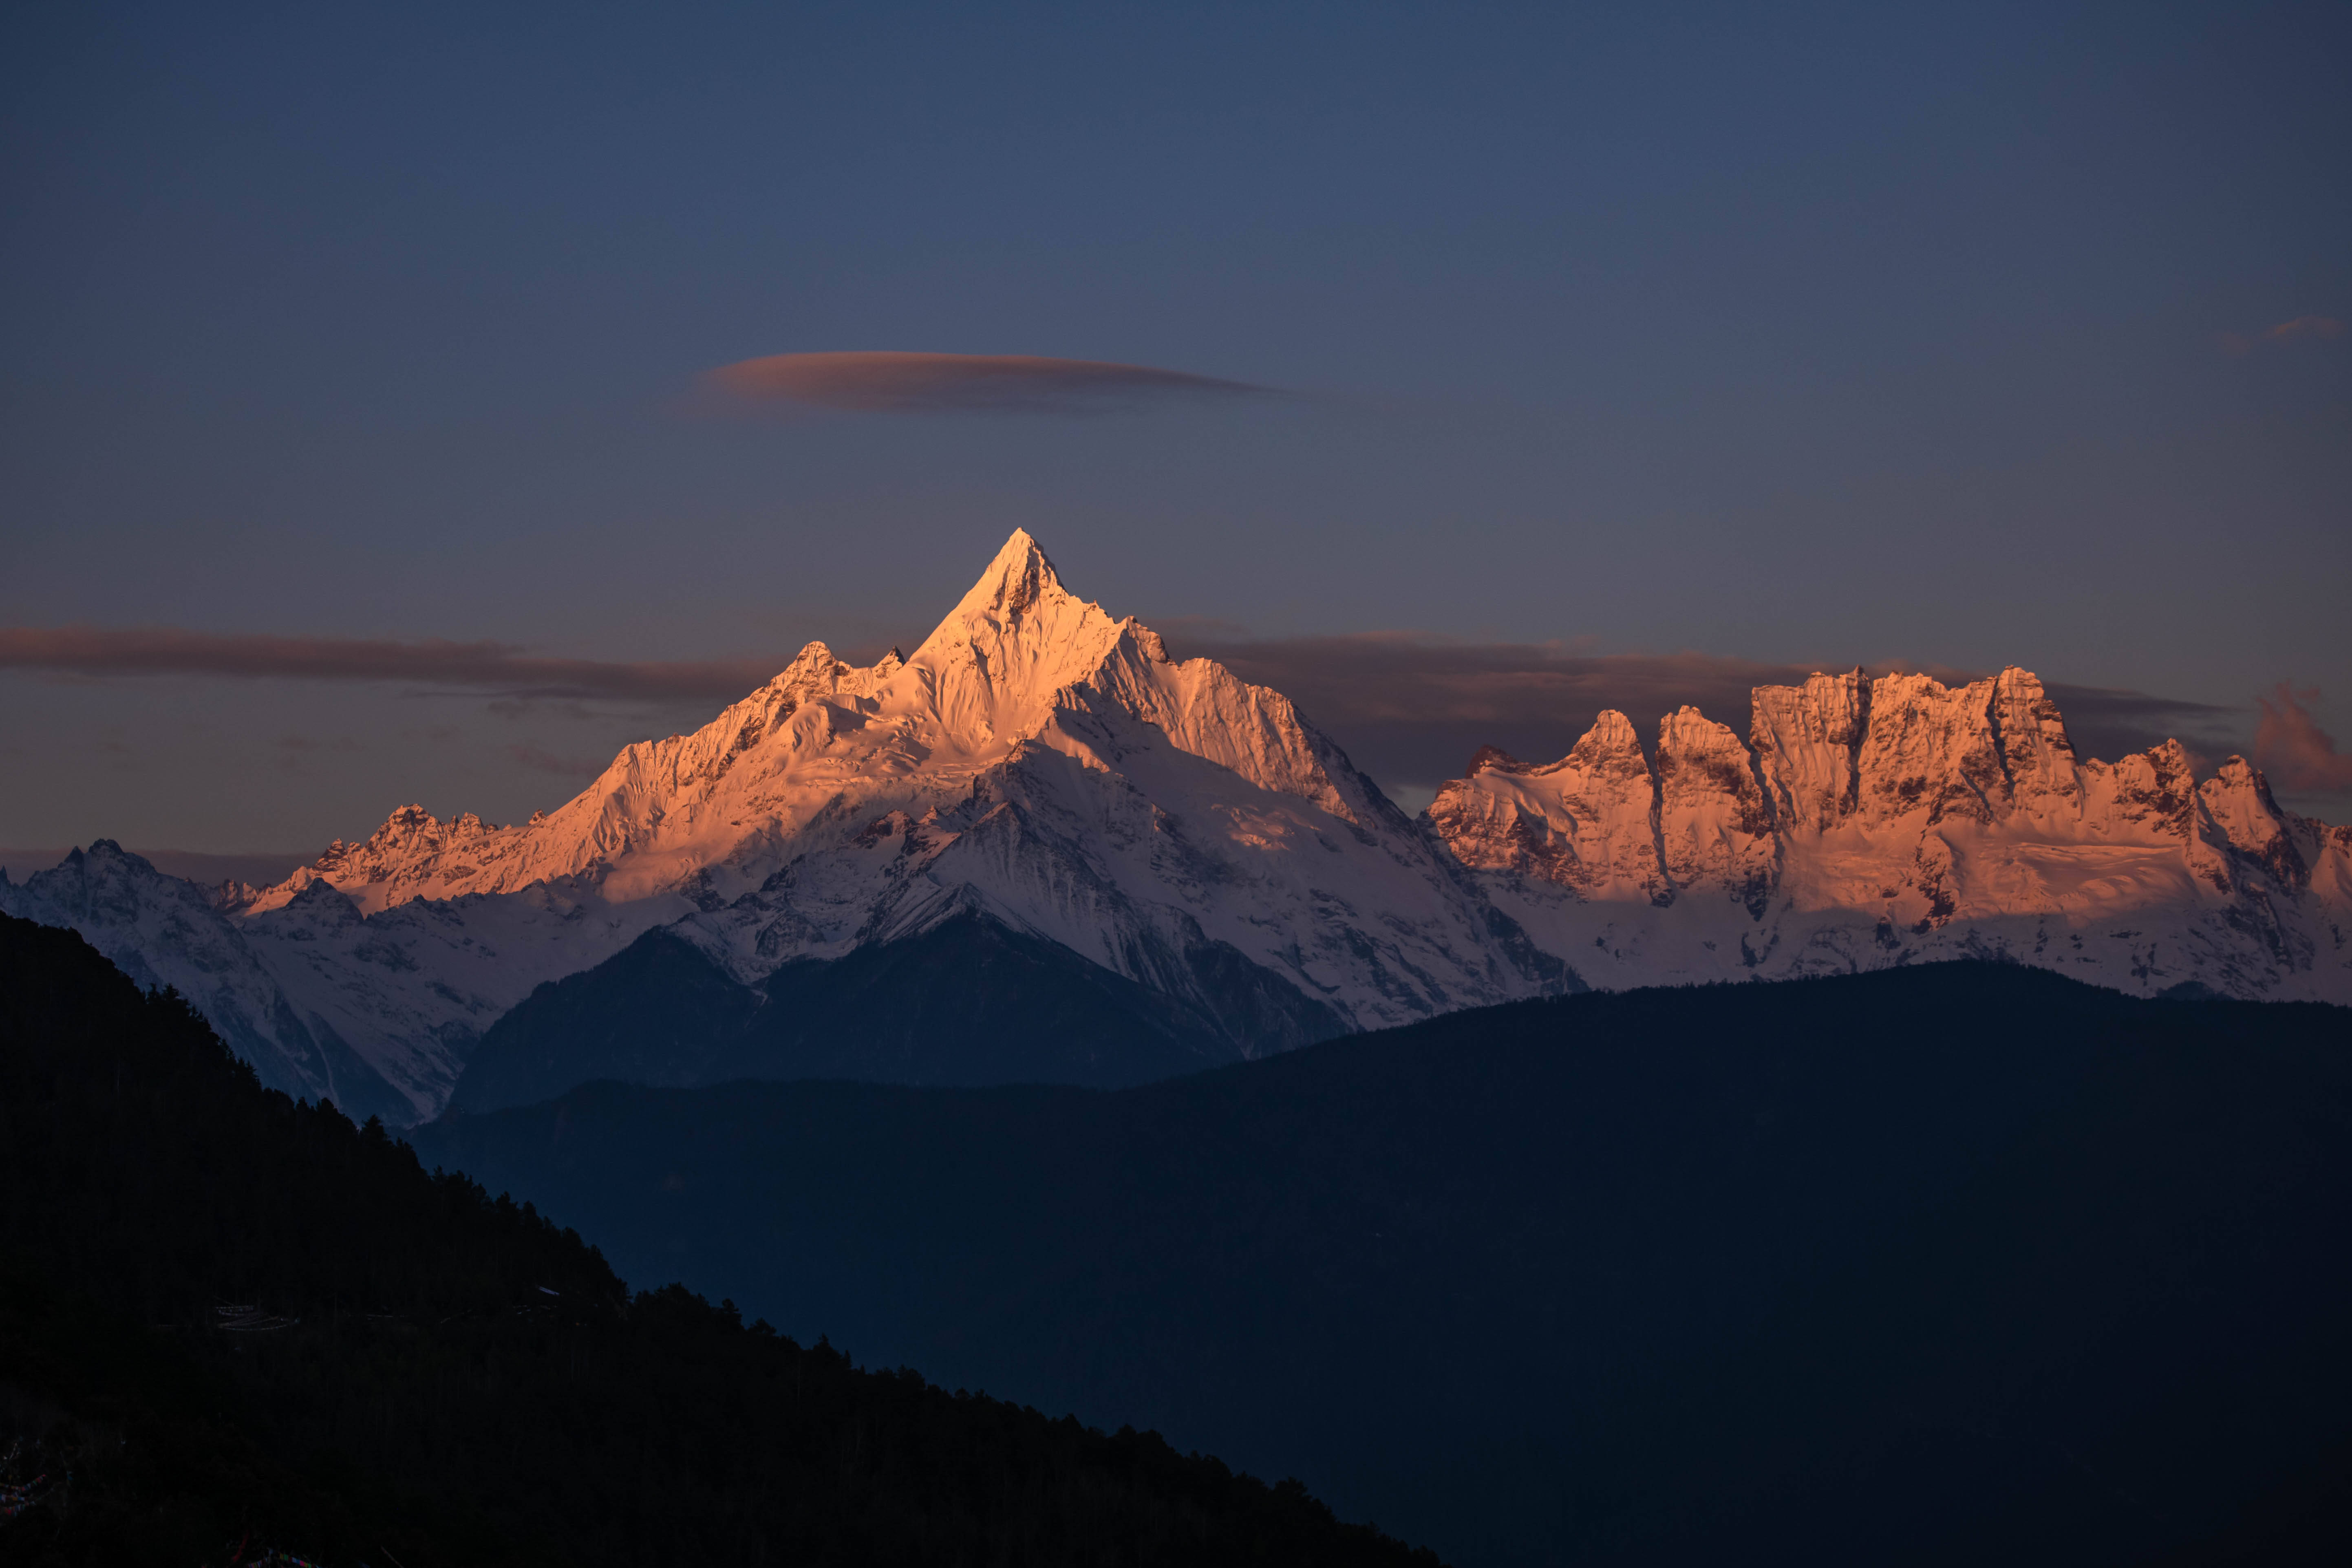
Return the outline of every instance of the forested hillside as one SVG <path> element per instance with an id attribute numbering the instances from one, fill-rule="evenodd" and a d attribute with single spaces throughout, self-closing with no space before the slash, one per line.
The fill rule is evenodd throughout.
<path id="1" fill-rule="evenodd" d="M 1368 1529 L 1340 1525 L 1295 1482 L 1271 1488 L 1140 1433 L 1106 1434 L 986 1397 L 932 1387 L 913 1371 L 859 1370 L 823 1342 L 808 1347 L 675 1287 L 632 1295 L 593 1247 L 457 1174 L 430 1173 L 379 1128 L 265 1090 L 175 996 L 141 993 L 72 933 L 0 917 L 0 1554 L 12 1563 L 251 1563 L 273 1550 L 331 1564 L 679 1563 L 1433 1563 Z"/>
<path id="2" fill-rule="evenodd" d="M 2324 1005 L 2136 999 L 2016 964 L 1941 963 L 1828 979 L 1585 995 L 1479 1009 L 1135 1089 L 748 1082 L 690 1089 L 590 1084 L 547 1104 L 418 1128 L 418 1146 L 591 1231 L 626 1271 L 681 1278 L 785 1326 L 1099 1421 L 1132 1419 L 1246 1467 L 1281 1464 L 1335 1506 L 1472 1564 L 1804 1563 L 2132 1564 L 2281 1555 L 2315 1534 L 2315 1562 L 2352 1560 L 2352 1013 Z"/>

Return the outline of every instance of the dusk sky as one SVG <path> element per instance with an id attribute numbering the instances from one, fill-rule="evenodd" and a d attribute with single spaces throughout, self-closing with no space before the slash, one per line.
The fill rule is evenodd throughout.
<path id="1" fill-rule="evenodd" d="M 1685 700 L 1744 731 L 1748 683 L 1857 664 L 1979 674 L 2019 663 L 2058 687 L 2087 751 L 2179 733 L 2207 758 L 2255 745 L 2290 804 L 2338 822 L 2351 814 L 2352 687 L 2352 7 L 11 7 L 0 33 L 0 846 L 310 851 L 410 802 L 508 820 L 570 796 L 622 742 L 695 726 L 816 637 L 861 660 L 921 638 L 1018 525 L 1037 535 L 1073 589 L 1288 691 L 1402 798 L 1421 797 L 1488 738 L 1549 761 L 1608 702 L 1643 728 Z"/>

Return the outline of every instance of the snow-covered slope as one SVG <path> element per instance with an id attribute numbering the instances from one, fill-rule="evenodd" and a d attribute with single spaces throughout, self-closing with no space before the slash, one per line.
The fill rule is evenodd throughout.
<path id="1" fill-rule="evenodd" d="M 1276 692 L 1246 684 L 1210 659 L 1171 662 L 1155 633 L 1072 595 L 1032 538 L 1016 531 L 971 591 L 912 656 L 855 668 L 813 643 L 776 679 L 695 733 L 627 747 L 595 783 L 559 810 L 509 827 L 402 810 L 363 845 L 342 846 L 251 903 L 261 919 L 325 883 L 373 915 L 418 900 L 508 895 L 570 878 L 611 907 L 683 899 L 696 907 L 682 931 L 749 983 L 793 958 L 830 958 L 972 911 L 1061 944 L 1157 990 L 1187 991 L 1202 951 L 1234 952 L 1363 1028 L 1560 985 L 1563 969 L 1501 931 L 1474 884 Z"/>
<path id="2" fill-rule="evenodd" d="M 270 1086 L 304 1098 L 331 1098 L 348 1112 L 404 1125 L 433 1115 L 446 1103 L 473 1040 L 537 985 L 595 963 L 652 926 L 692 909 L 684 899 L 647 900 L 615 907 L 569 883 L 544 884 L 505 898 L 411 902 L 364 919 L 352 899 L 321 881 L 260 914 L 238 911 L 234 889 L 211 889 L 158 871 L 142 858 L 102 839 L 17 886 L 0 876 L 0 911 L 76 930 L 139 984 L 179 989 Z"/>
<path id="3" fill-rule="evenodd" d="M 2193 982 L 2235 996 L 2352 1001 L 2352 833 L 2281 809 L 2256 770 L 2234 756 L 2200 784 L 2177 742 L 2112 763 L 2077 759 L 2059 712 L 2032 674 L 2016 668 L 1956 690 L 1923 676 L 1814 675 L 1804 686 L 1757 688 L 1748 738 L 1686 708 L 1662 721 L 1652 763 L 1624 715 L 1606 712 L 1565 759 L 1537 768 L 1487 751 L 1429 807 L 1427 824 L 1537 942 L 1597 984 L 1612 986 L 1861 969 L 1953 955 L 2005 956 L 2143 994 Z"/>
<path id="4" fill-rule="evenodd" d="M 204 1014 L 226 1043 L 255 1068 L 265 1085 L 307 1099 L 331 1098 L 356 1116 L 381 1114 L 399 1124 L 415 1120 L 417 1109 L 320 1019 L 305 1018 L 240 929 L 200 885 L 164 874 L 108 840 L 100 840 L 17 886 L 0 872 L 0 911 L 77 931 L 134 981 L 145 986 L 175 988 Z"/>

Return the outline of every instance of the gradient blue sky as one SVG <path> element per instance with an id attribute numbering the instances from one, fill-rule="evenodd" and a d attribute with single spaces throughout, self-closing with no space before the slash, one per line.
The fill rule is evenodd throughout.
<path id="1" fill-rule="evenodd" d="M 2324 731 L 2352 731 L 2352 8 L 2315 6 L 1391 7 L 16 6 L 0 25 L 0 627 L 167 627 L 305 637 L 490 639 L 555 658 L 778 662 L 813 637 L 860 654 L 921 637 L 1016 524 L 1038 535 L 1076 590 L 1197 642 L 1248 637 L 1279 668 L 1286 638 L 1420 632 L 1452 658 L 1493 643 L 1783 665 L 2029 666 L 2051 680 L 2210 705 L 2208 742 L 2252 741 L 2256 695 L 2290 679 Z M 621 741 L 698 722 L 718 701 L 548 699 L 405 681 L 0 670 L 0 843 L 301 848 L 364 831 L 405 800 L 505 819 L 564 798 Z M 1090 412 L 797 412 L 727 403 L 705 374 L 755 355 L 875 349 L 1113 360 L 1279 388 L 1296 396 L 1151 400 Z M 2341 821 L 2352 805 L 2318 773 L 2296 802 Z M 1521 732 L 1581 725 L 1591 707 L 1515 717 Z"/>

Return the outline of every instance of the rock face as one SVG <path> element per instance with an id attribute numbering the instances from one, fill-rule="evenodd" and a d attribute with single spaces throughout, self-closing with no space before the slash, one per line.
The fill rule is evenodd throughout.
<path id="1" fill-rule="evenodd" d="M 1607 712 L 1561 763 L 1536 769 L 1483 752 L 1465 778 L 1448 784 L 1426 814 L 1432 830 L 1538 942 L 1601 985 L 1852 971 L 1946 956 L 2004 956 L 2144 994 L 2191 983 L 2236 996 L 2352 1001 L 2352 833 L 2281 809 L 2256 770 L 2234 756 L 2200 785 L 2177 742 L 2113 763 L 2078 759 L 2057 709 L 2032 673 L 2013 668 L 1955 690 L 1924 676 L 1815 675 L 1802 686 L 1757 689 L 1747 741 L 1688 708 L 1662 721 L 1652 767 L 1623 715 Z"/>
<path id="2" fill-rule="evenodd" d="M 1473 779 L 1448 786 L 1430 812 L 1444 843 L 1464 864 L 1481 870 L 1519 872 L 1573 889 L 1584 898 L 1616 902 L 1671 899 L 1662 868 L 1655 781 L 1630 722 L 1622 713 L 1605 711 L 1565 759 L 1548 767 L 1533 768 L 1489 747 L 1474 759 Z"/>

